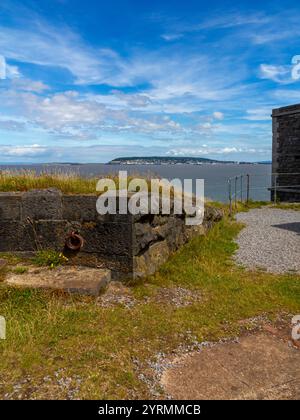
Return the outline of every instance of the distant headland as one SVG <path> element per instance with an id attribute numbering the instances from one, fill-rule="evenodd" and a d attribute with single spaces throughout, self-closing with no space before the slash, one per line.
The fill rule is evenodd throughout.
<path id="1" fill-rule="evenodd" d="M 148 165 L 165 165 L 188 164 L 192 165 L 215 164 L 270 164 L 270 161 L 258 162 L 228 161 L 211 159 L 207 158 L 197 157 L 167 157 L 152 156 L 148 157 L 123 157 L 114 159 L 107 163 L 112 165 L 116 164 L 135 165 L 139 164 Z"/>

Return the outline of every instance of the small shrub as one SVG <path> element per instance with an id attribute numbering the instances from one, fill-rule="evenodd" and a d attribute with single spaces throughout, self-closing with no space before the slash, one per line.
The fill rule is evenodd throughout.
<path id="1" fill-rule="evenodd" d="M 58 252 L 54 250 L 39 250 L 33 260 L 33 263 L 39 266 L 47 266 L 51 268 L 54 268 L 58 266 L 63 264 L 68 261 L 68 257 L 67 259 L 63 254 Z"/>

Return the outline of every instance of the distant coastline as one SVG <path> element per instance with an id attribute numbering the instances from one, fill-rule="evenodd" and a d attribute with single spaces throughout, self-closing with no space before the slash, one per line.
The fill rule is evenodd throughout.
<path id="1" fill-rule="evenodd" d="M 231 161 L 218 160 L 206 158 L 196 157 L 166 157 L 153 156 L 149 157 L 127 157 L 117 158 L 112 160 L 108 162 L 108 164 L 115 165 L 119 164 L 126 165 L 140 165 L 138 164 L 147 165 L 167 165 L 186 164 L 193 165 L 214 164 L 212 165 L 221 164 L 271 164 L 271 161 L 257 162 Z"/>
<path id="2" fill-rule="evenodd" d="M 94 165 L 98 164 L 105 165 L 219 165 L 229 164 L 232 165 L 256 165 L 260 164 L 267 165 L 271 165 L 272 161 L 259 161 L 255 162 L 218 160 L 198 157 L 167 157 L 152 156 L 148 157 L 123 157 L 114 159 L 106 163 L 100 162 L 88 162 L 84 163 L 80 162 L 0 162 L 0 166 L 5 167 L 22 167 L 20 166 L 29 167 L 39 166 L 48 167 L 78 167 L 88 165 Z"/>

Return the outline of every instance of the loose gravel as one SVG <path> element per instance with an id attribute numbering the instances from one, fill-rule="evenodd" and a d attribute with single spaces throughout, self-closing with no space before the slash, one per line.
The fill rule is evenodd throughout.
<path id="1" fill-rule="evenodd" d="M 285 210 L 273 208 L 260 208 L 237 214 L 237 221 L 244 223 L 246 226 L 239 234 L 236 241 L 239 247 L 234 257 L 236 262 L 249 269 L 261 269 L 275 273 L 282 273 L 293 272 L 300 273 L 300 212 L 292 210 Z"/>

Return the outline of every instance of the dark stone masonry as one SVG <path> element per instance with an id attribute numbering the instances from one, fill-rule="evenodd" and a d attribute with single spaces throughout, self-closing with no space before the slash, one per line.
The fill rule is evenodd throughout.
<path id="1" fill-rule="evenodd" d="M 295 202 L 300 202 L 300 104 L 274 109 L 272 113 L 273 125 L 273 142 L 272 165 L 272 173 L 277 174 L 277 197 L 280 201 Z M 275 177 L 273 174 L 273 186 L 272 196 L 274 199 Z"/>
<path id="2" fill-rule="evenodd" d="M 222 218 L 222 211 L 212 207 L 206 207 L 204 222 L 199 226 L 186 226 L 184 216 L 174 215 L 122 215 L 121 214 L 100 216 L 96 210 L 97 195 L 65 195 L 56 189 L 34 190 L 22 193 L 0 193 L 0 252 L 18 252 L 30 255 L 40 249 L 53 249 L 63 251 L 67 234 L 76 231 L 84 238 L 84 244 L 80 252 L 70 256 L 69 263 L 73 264 L 110 269 L 114 278 L 138 278 L 154 272 L 175 251 L 192 237 L 197 234 L 204 234 L 214 223 Z"/>

